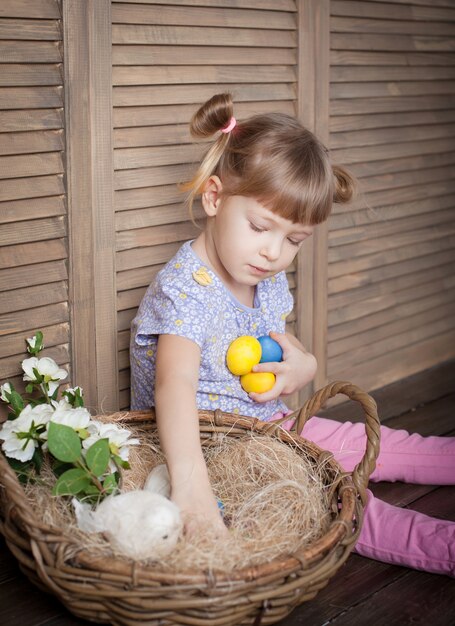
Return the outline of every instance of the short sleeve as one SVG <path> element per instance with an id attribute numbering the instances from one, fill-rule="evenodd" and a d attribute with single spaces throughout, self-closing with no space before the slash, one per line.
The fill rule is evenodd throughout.
<path id="1" fill-rule="evenodd" d="M 210 306 L 207 301 L 207 288 L 198 290 L 177 282 L 167 282 L 165 278 L 157 281 L 148 291 L 142 302 L 137 321 L 136 339 L 137 345 L 148 345 L 152 336 L 167 334 L 181 336 L 192 340 L 202 348 L 207 335 L 211 332 L 213 316 Z"/>

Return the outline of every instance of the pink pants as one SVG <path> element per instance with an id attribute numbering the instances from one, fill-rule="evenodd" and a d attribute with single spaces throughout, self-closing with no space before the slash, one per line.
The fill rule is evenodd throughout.
<path id="1" fill-rule="evenodd" d="M 368 490 L 368 501 L 365 512 L 363 526 L 355 550 L 359 554 L 385 562 L 455 577 L 455 523 L 430 517 L 415 511 L 390 505 L 376 498 Z M 426 437 L 381 426 L 381 444 L 376 469 L 370 478 L 374 481 L 400 481 L 419 484 L 440 485 L 455 485 L 455 437 Z M 342 422 L 313 416 L 305 425 L 302 433 L 304 437 L 331 452 L 346 471 L 351 471 L 362 457 L 365 450 L 366 440 L 364 424 L 358 423 Z M 282 426 L 290 426 L 289 422 Z"/>

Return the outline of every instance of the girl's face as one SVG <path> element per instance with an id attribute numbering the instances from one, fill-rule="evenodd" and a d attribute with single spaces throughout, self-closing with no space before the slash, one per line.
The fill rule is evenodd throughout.
<path id="1" fill-rule="evenodd" d="M 246 287 L 253 288 L 262 280 L 284 270 L 291 264 L 304 240 L 312 235 L 313 227 L 294 223 L 274 213 L 252 198 L 243 196 L 232 196 L 218 199 L 213 207 L 212 215 L 206 208 L 209 217 L 205 238 L 205 243 L 208 257 L 215 270 L 235 294 Z"/>

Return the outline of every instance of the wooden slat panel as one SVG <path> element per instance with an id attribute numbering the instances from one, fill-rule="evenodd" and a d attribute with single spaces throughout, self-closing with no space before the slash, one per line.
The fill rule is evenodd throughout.
<path id="1" fill-rule="evenodd" d="M 424 271 L 425 269 L 452 262 L 454 258 L 454 250 L 448 245 L 445 250 L 440 251 L 436 250 L 432 250 L 429 254 L 416 257 L 409 257 L 399 262 L 384 266 L 369 269 L 365 271 L 354 272 L 336 277 L 329 280 L 328 286 L 329 294 L 338 294 L 342 295 L 344 291 L 351 293 L 362 286 L 366 286 L 388 280 L 392 278 L 415 272 Z"/>
<path id="2" fill-rule="evenodd" d="M 232 0 L 197 0 L 197 3 L 193 0 L 172 0 L 172 4 L 178 6 L 198 6 L 221 7 L 231 7 L 233 3 Z M 261 10 L 273 10 L 288 11 L 295 12 L 296 9 L 294 0 L 261 0 Z M 162 5 L 164 0 L 112 0 L 114 5 L 119 3 L 124 4 L 135 4 Z M 258 5 L 257 0 L 235 0 L 235 6 L 239 9 L 257 8 Z"/>
<path id="3" fill-rule="evenodd" d="M 118 293 L 117 302 L 117 310 L 120 311 L 127 309 L 137 308 L 139 305 L 147 289 L 147 286 L 145 286 L 135 289 L 131 289 L 126 291 L 122 291 Z"/>
<path id="4" fill-rule="evenodd" d="M 113 61 L 115 65 L 206 65 L 209 59 L 211 65 L 226 65 L 226 47 L 179 45 L 174 46 L 144 45 L 113 45 Z M 251 48 L 239 46 L 229 48 L 229 65 L 249 65 L 253 64 L 264 65 L 286 65 L 296 63 L 296 51 L 292 48 L 275 48 L 263 47 Z"/>
<path id="5" fill-rule="evenodd" d="M 453 109 L 455 98 L 450 95 L 438 95 L 436 96 L 426 95 L 411 97 L 402 96 L 386 97 L 346 99 L 333 100 L 331 103 L 331 110 L 333 115 L 345 115 L 360 114 L 383 113 L 397 111 L 441 110 L 448 109 Z"/>
<path id="6" fill-rule="evenodd" d="M 2 0 L 0 7 L 0 17 L 12 18 L 16 17 L 33 18 L 37 18 L 41 19 L 50 18 L 60 19 L 60 12 L 57 0 L 33 0 L 33 3 L 28 0 Z"/>
<path id="7" fill-rule="evenodd" d="M 118 292 L 132 288 L 145 287 L 149 285 L 159 271 L 164 267 L 164 262 L 156 265 L 142 267 L 138 268 L 134 267 L 133 269 L 118 272 L 117 277 Z"/>
<path id="8" fill-rule="evenodd" d="M 0 132 L 24 131 L 28 131 L 52 129 L 58 129 L 63 128 L 63 109 L 51 109 L 23 110 L 0 111 Z"/>
<path id="9" fill-rule="evenodd" d="M 64 188 L 63 177 L 60 175 L 53 175 L 51 176 L 43 176 L 8 180 L 4 180 L 0 186 L 0 201 L 7 201 L 35 197 L 39 197 L 55 195 L 61 195 L 65 192 Z"/>
<path id="10" fill-rule="evenodd" d="M 38 20 L 14 18 L 12 19 L 0 19 L 0 39 L 5 40 L 19 40 L 18 43 L 22 40 L 39 40 L 54 41 L 61 40 L 61 34 L 57 20 Z"/>
<path id="11" fill-rule="evenodd" d="M 69 316 L 68 303 L 51 304 L 45 307 L 29 309 L 29 310 L 5 314 L 0 316 L 0 335 L 19 333 L 23 333 L 29 329 L 32 320 L 39 320 L 40 327 L 44 327 L 69 321 Z"/>
<path id="12" fill-rule="evenodd" d="M 415 141 L 451 137 L 455 134 L 455 124 L 433 124 L 431 125 L 410 126 L 362 130 L 354 131 L 333 133 L 331 137 L 331 148 L 335 149 L 344 147 L 369 146 L 379 145 L 384 143 L 404 141 Z"/>
<path id="13" fill-rule="evenodd" d="M 452 138 L 440 139 L 389 144 L 376 146 L 374 152 L 368 147 L 354 147 L 348 150 L 343 148 L 333 150 L 332 154 L 335 160 L 346 164 L 346 165 L 359 162 L 384 160 L 389 159 L 397 159 L 414 155 L 428 154 L 442 152 L 449 152 L 453 151 L 454 142 Z"/>
<path id="14" fill-rule="evenodd" d="M 37 259 L 43 262 L 61 259 L 65 259 L 67 256 L 66 243 L 64 239 L 52 240 L 40 242 L 28 243 L 11 246 L 5 246 L 0 248 L 0 268 L 9 268 L 36 263 Z"/>
<path id="15" fill-rule="evenodd" d="M 26 65 L 16 65 L 0 63 L 0 86 L 11 86 L 52 85 L 58 85 L 62 83 L 61 74 L 61 68 L 57 65 L 44 64 Z"/>
<path id="16" fill-rule="evenodd" d="M 183 124 L 188 125 L 194 110 L 194 105 L 175 105 L 167 106 L 149 106 L 121 108 L 114 108 L 114 128 L 129 127 L 157 126 L 163 124 Z M 252 115 L 270 111 L 271 106 L 269 102 L 255 102 L 236 103 L 236 113 L 239 119 Z M 272 105 L 274 111 L 295 115 L 295 107 L 293 101 L 274 101 Z"/>
<path id="17" fill-rule="evenodd" d="M 3 63 L 61 63 L 62 57 L 58 42 L 46 42 L 42 41 L 38 42 L 20 41 L 20 45 L 15 41 L 0 41 L 0 58 Z"/>
<path id="18" fill-rule="evenodd" d="M 66 221 L 64 216 L 27 221 L 23 221 L 16 223 L 4 224 L 0 230 L 0 246 L 7 246 L 22 243 L 60 238 L 66 236 Z"/>
<path id="19" fill-rule="evenodd" d="M 354 33 L 363 35 L 366 34 L 385 34 L 389 35 L 393 34 L 401 36 L 412 35 L 422 35 L 430 37 L 453 37 L 454 32 L 452 23 L 444 21 L 422 21 L 411 19 L 400 20 L 380 19 L 368 19 L 361 17 L 332 16 L 331 21 L 331 29 L 332 33 Z M 388 18 L 388 15 L 383 15 Z"/>
<path id="20" fill-rule="evenodd" d="M 372 52 L 367 49 L 361 51 L 345 50 L 332 50 L 330 55 L 331 65 L 348 65 L 352 66 L 365 65 L 377 65 L 422 66 L 420 65 L 440 66 L 455 65 L 455 58 L 450 53 L 422 52 L 410 52 L 376 51 Z"/>
<path id="21" fill-rule="evenodd" d="M 2 87 L 0 90 L 0 109 L 16 109 L 25 108 L 34 109 L 38 108 L 63 107 L 63 94 L 62 87 Z"/>
<path id="22" fill-rule="evenodd" d="M 127 211 L 129 212 L 119 212 L 116 216 L 116 231 L 124 231 L 162 225 L 165 224 L 170 225 L 178 222 L 182 222 L 188 219 L 188 211 L 181 202 L 180 204 L 170 205 Z M 201 218 L 205 215 L 200 207 L 197 211 L 192 211 L 196 219 Z"/>
<path id="23" fill-rule="evenodd" d="M 173 165 L 181 163 L 189 163 L 194 162 L 200 159 L 208 147 L 201 145 L 196 146 L 189 144 L 187 145 L 163 146 L 153 149 L 149 147 L 141 148 L 117 149 L 114 154 L 114 166 L 116 170 L 139 168 L 154 166 Z"/>
<path id="24" fill-rule="evenodd" d="M 118 66 L 113 68 L 113 86 L 158 84 L 166 84 L 222 83 L 263 83 L 292 82 L 296 81 L 295 70 L 292 66 L 281 65 L 267 66 L 246 65 L 241 67 L 221 66 L 170 66 L 166 67 L 141 65 L 142 66 Z"/>
<path id="25" fill-rule="evenodd" d="M 424 169 L 426 164 L 431 168 L 443 167 L 454 162 L 455 152 L 432 153 L 424 152 L 410 157 L 404 157 L 397 159 L 393 159 L 352 164 L 349 168 L 357 178 L 362 179 L 366 177 L 371 178 L 376 176 L 394 172 L 404 172 L 407 170 L 415 170 Z M 336 212 L 340 209 L 336 206 Z"/>
<path id="26" fill-rule="evenodd" d="M 20 289 L 16 289 L 3 293 L 4 297 L 0 302 L 0 314 L 15 312 L 48 305 L 61 302 L 66 302 L 68 298 L 68 289 L 66 280 L 55 283 L 50 283 L 47 288 L 43 288 L 42 285 L 27 287 Z"/>
<path id="27" fill-rule="evenodd" d="M 112 32 L 112 40 L 114 44 L 141 44 L 172 45 L 230 46 L 237 47 L 241 46 L 283 48 L 293 48 L 297 44 L 294 31 L 268 30 L 259 30 L 248 28 L 231 29 L 227 28 L 208 29 L 203 27 L 193 26 L 189 27 L 169 26 L 130 25 L 126 24 L 118 25 L 113 23 Z"/>
<path id="28" fill-rule="evenodd" d="M 0 359 L 0 379 L 10 379 L 11 377 L 22 373 L 21 366 L 16 356 L 5 359 Z M 57 346 L 46 349 L 45 355 L 54 359 L 61 367 L 69 361 L 69 349 L 68 345 L 60 345 L 62 346 Z M 69 369 L 65 367 L 65 369 Z"/>
<path id="29" fill-rule="evenodd" d="M 441 7 L 453 7 L 453 0 L 394 0 L 395 3 L 409 5 L 410 3 L 413 5 L 421 5 Z M 383 3 L 385 0 L 365 0 L 368 2 L 378 2 Z M 132 1 L 128 0 L 126 1 Z"/>
<path id="30" fill-rule="evenodd" d="M 362 82 L 334 83 L 331 87 L 330 93 L 332 99 L 373 97 L 371 98 L 392 96 L 396 97 L 401 96 L 419 96 L 427 94 L 435 95 L 444 94 L 454 94 L 454 81 L 438 81 L 434 80 L 430 83 L 427 81 L 373 82 Z"/>
<path id="31" fill-rule="evenodd" d="M 410 35 L 364 34 L 357 33 L 355 37 L 350 34 L 346 34 L 332 33 L 331 40 L 332 50 L 351 50 L 380 51 L 384 50 L 410 52 L 416 51 L 427 52 L 442 52 L 451 51 L 455 48 L 453 39 L 419 35 Z"/>
<path id="32" fill-rule="evenodd" d="M 162 167 L 143 168 L 132 170 L 123 170 L 115 172 L 114 177 L 114 189 L 120 189 L 122 190 L 135 188 L 146 187 L 152 185 L 161 185 L 174 184 L 189 179 L 192 167 L 188 164 L 181 164 L 179 165 L 170 165 Z"/>
<path id="33" fill-rule="evenodd" d="M 26 345 L 24 335 L 21 333 L 0 337 L 0 354 L 4 357 L 18 355 L 22 358 L 25 358 Z M 61 344 L 67 344 L 69 341 L 69 325 L 66 323 L 56 325 L 52 325 L 42 329 L 44 334 L 46 350 L 54 346 Z"/>
<path id="34" fill-rule="evenodd" d="M 214 7 L 204 8 L 193 6 L 186 8 L 179 6 L 170 6 L 163 4 L 158 11 L 156 7 L 150 6 L 115 3 L 112 9 L 112 23 L 145 25 L 149 24 L 169 26 L 174 25 L 204 27 L 218 27 L 266 29 L 295 30 L 295 18 L 294 13 L 275 11 L 272 20 L 269 12 L 260 10 L 260 5 L 254 10 L 245 10 L 239 11 L 237 7 L 232 9 L 219 9 Z"/>
<path id="35" fill-rule="evenodd" d="M 60 151 L 64 149 L 64 139 L 62 130 L 42 130 L 44 131 L 26 132 L 4 133 L 0 135 L 1 141 L 0 154 L 5 155 L 22 154 L 44 152 Z"/>
<path id="36" fill-rule="evenodd" d="M 183 242 L 159 245 L 149 248 L 138 250 L 127 250 L 117 253 L 117 270 L 120 271 L 152 265 L 156 265 L 160 263 L 165 263 L 170 260 L 180 247 Z"/>
<path id="37" fill-rule="evenodd" d="M 330 79 L 332 83 L 361 82 L 376 81 L 380 75 L 382 81 L 413 81 L 411 80 L 431 81 L 442 79 L 454 78 L 455 74 L 455 69 L 454 65 L 437 67 L 433 66 L 389 66 L 334 66 L 331 68 Z M 431 82 L 427 87 L 431 89 Z"/>
<path id="38" fill-rule="evenodd" d="M 213 95 L 213 85 L 185 85 L 183 86 L 170 86 L 160 87 L 159 91 L 154 86 L 132 87 L 116 87 L 113 94 L 114 106 L 147 106 L 155 104 L 166 104 L 189 103 L 199 104 Z M 267 84 L 245 85 L 238 85 L 235 90 L 236 100 L 240 101 L 251 100 L 292 100 L 294 96 L 293 85 L 284 83 L 278 83 L 271 86 Z M 232 86 L 221 84 L 216 86 L 219 92 L 231 90 Z"/>
<path id="39" fill-rule="evenodd" d="M 393 174 L 386 174 L 375 176 L 364 177 L 361 181 L 361 188 L 364 193 L 370 193 L 374 191 L 380 191 L 389 190 L 393 188 L 409 186 L 417 183 L 421 185 L 427 183 L 431 184 L 452 179 L 455 173 L 455 165 L 451 164 L 446 167 L 438 167 L 432 168 L 429 162 L 429 166 L 427 170 L 417 170 L 399 171 Z M 455 160 L 455 152 L 451 155 Z"/>
<path id="40" fill-rule="evenodd" d="M 44 153 L 42 154 L 33 154 L 22 156 L 6 156 L 0 157 L 0 179 L 6 179 L 41 176 L 52 174 L 62 174 L 64 170 L 61 153 Z"/>
<path id="41" fill-rule="evenodd" d="M 183 241 L 194 238 L 201 232 L 192 222 L 180 222 L 178 223 L 166 224 L 144 228 L 130 230 L 126 230 L 117 234 L 116 243 L 116 250 L 121 251 L 170 243 L 177 241 Z"/>
<path id="42" fill-rule="evenodd" d="M 331 0 L 331 15 L 377 18 L 383 18 L 386 16 L 388 20 L 441 21 L 455 21 L 455 14 L 453 3 L 448 0 L 444 5 L 450 8 L 441 8 L 436 6 L 437 3 L 432 3 L 431 0 L 427 0 L 426 4 L 431 6 L 415 6 L 415 2 L 402 5 L 396 2 L 392 3 L 379 0 L 379 2 L 366 2 L 362 0 Z"/>
<path id="43" fill-rule="evenodd" d="M 117 191 L 114 196 L 115 207 L 116 211 L 122 211 L 134 209 L 161 206 L 168 204 L 181 203 L 184 201 L 184 194 L 179 190 L 175 184 L 167 185 L 151 187 L 144 187 L 136 189 L 129 189 Z"/>
<path id="44" fill-rule="evenodd" d="M 330 131 L 334 133 L 351 130 L 354 131 L 360 131 L 363 129 L 372 129 L 379 128 L 412 126 L 417 128 L 421 125 L 430 124 L 442 124 L 455 121 L 455 110 L 441 111 L 424 111 L 400 113 L 379 113 L 368 115 L 332 116 L 330 120 Z"/>
<path id="45" fill-rule="evenodd" d="M 29 266 L 27 265 L 0 270 L 0 291 L 12 290 L 12 289 L 35 285 L 46 285 L 53 282 L 64 280 L 68 278 L 67 266 L 64 260 L 59 260 L 42 263 L 35 263 Z"/>
<path id="46" fill-rule="evenodd" d="M 43 218 L 66 214 L 65 204 L 65 200 L 63 196 L 54 196 L 47 198 L 42 198 L 28 199 L 2 203 L 0 205 L 0 223 L 17 222 L 31 219 Z"/>

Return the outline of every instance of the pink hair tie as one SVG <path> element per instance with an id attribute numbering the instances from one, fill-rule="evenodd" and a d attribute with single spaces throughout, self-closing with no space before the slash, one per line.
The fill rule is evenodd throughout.
<path id="1" fill-rule="evenodd" d="M 226 134 L 232 131 L 236 125 L 236 121 L 235 117 L 231 117 L 230 121 L 229 122 L 225 127 L 221 129 L 221 132 Z"/>

